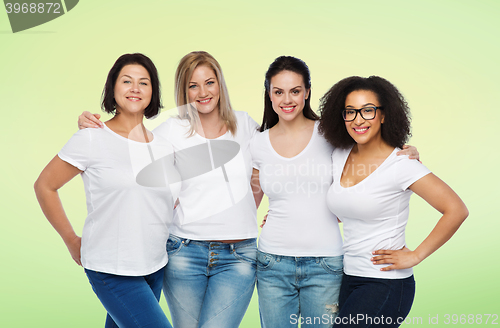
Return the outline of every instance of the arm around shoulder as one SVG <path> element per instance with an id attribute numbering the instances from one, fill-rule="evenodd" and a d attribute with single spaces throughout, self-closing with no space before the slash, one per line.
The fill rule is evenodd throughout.
<path id="1" fill-rule="evenodd" d="M 254 197 L 255 202 L 256 204 L 256 208 L 258 208 L 262 200 L 264 193 L 260 185 L 259 174 L 259 170 L 258 170 L 254 168 L 253 169 L 251 180 L 251 186 Z"/>

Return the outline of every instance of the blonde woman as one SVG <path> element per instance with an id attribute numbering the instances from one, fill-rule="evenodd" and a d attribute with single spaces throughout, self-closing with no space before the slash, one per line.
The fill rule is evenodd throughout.
<path id="1" fill-rule="evenodd" d="M 173 325 L 181 328 L 236 327 L 240 324 L 252 296 L 256 278 L 256 239 L 258 232 L 256 218 L 256 205 L 262 197 L 262 192 L 251 193 L 250 182 L 252 171 L 249 141 L 257 133 L 258 125 L 247 113 L 233 111 L 220 65 L 213 56 L 204 51 L 190 52 L 180 60 L 176 73 L 175 82 L 176 103 L 179 108 L 179 117 L 169 119 L 153 131 L 171 142 L 176 153 L 176 165 L 183 180 L 177 208 L 167 246 L 169 261 L 165 271 L 164 291 L 172 317 Z M 79 127 L 96 127 L 99 123 L 98 118 L 85 111 L 79 119 Z"/>

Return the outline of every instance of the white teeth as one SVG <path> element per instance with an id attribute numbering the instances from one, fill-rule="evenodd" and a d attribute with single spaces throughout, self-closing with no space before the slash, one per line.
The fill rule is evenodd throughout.
<path id="1" fill-rule="evenodd" d="M 206 99 L 208 100 L 198 101 L 203 104 L 210 102 L 208 101 L 210 101 L 210 99 Z"/>
<path id="2" fill-rule="evenodd" d="M 282 107 L 283 110 L 291 110 L 296 106 L 292 106 L 290 107 Z"/>
<path id="3" fill-rule="evenodd" d="M 355 129 L 355 131 L 359 132 L 363 132 L 367 130 L 369 128 L 362 128 L 360 129 Z"/>
<path id="4" fill-rule="evenodd" d="M 133 100 L 139 100 L 139 98 L 131 97 L 127 98 Z"/>

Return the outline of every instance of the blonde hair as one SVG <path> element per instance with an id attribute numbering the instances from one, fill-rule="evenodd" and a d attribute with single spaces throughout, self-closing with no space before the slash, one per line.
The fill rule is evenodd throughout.
<path id="1" fill-rule="evenodd" d="M 189 82 L 195 69 L 200 66 L 207 66 L 213 70 L 218 81 L 219 87 L 219 117 L 224 123 L 227 129 L 234 135 L 236 135 L 237 126 L 236 117 L 232 108 L 222 70 L 215 58 L 205 51 L 195 51 L 189 53 L 182 58 L 178 65 L 175 76 L 175 95 L 176 103 L 179 109 L 179 118 L 186 119 L 190 122 L 191 127 L 189 133 L 190 136 L 194 134 L 197 126 L 200 126 L 199 116 L 196 107 L 192 104 L 188 104 L 188 92 Z"/>

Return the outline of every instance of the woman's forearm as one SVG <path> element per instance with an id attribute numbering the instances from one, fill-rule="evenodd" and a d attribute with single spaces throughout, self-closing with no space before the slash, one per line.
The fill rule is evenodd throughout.
<path id="1" fill-rule="evenodd" d="M 76 234 L 67 217 L 62 206 L 57 190 L 51 190 L 45 185 L 37 180 L 35 184 L 35 192 L 41 208 L 45 216 L 64 241 L 66 243 L 75 238 Z"/>
<path id="2" fill-rule="evenodd" d="M 468 215 L 468 210 L 462 202 L 460 208 L 455 208 L 451 211 L 447 213 L 445 212 L 434 228 L 428 236 L 414 251 L 420 263 L 422 261 L 433 253 L 449 240 L 455 233 L 467 217 Z"/>

